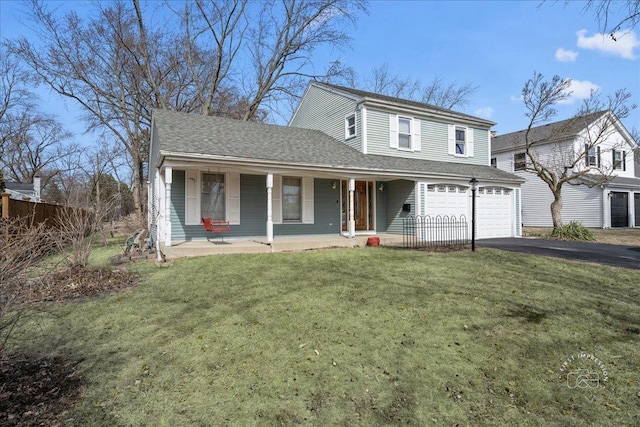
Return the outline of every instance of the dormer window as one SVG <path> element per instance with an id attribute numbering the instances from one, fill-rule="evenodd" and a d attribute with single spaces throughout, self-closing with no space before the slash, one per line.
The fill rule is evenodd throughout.
<path id="1" fill-rule="evenodd" d="M 356 136 L 356 118 L 355 114 L 356 113 L 348 115 L 345 119 L 345 139 L 348 139 Z"/>

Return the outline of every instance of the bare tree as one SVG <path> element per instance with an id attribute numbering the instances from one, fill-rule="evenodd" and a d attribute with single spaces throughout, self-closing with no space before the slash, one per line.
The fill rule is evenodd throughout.
<path id="1" fill-rule="evenodd" d="M 615 33 L 622 30 L 631 30 L 636 27 L 640 21 L 640 1 L 636 0 L 587 0 L 583 10 L 593 12 L 599 24 L 602 31 L 607 33 L 616 41 Z"/>
<path id="2" fill-rule="evenodd" d="M 584 100 L 577 113 L 571 118 L 548 127 L 538 127 L 548 122 L 558 113 L 554 106 L 571 96 L 569 89 L 572 81 L 555 76 L 549 81 L 545 80 L 543 75 L 536 72 L 532 78 L 526 82 L 522 90 L 522 96 L 529 122 L 524 134 L 524 148 L 526 157 L 525 170 L 534 173 L 547 184 L 553 195 L 554 199 L 550 206 L 554 230 L 562 226 L 561 210 L 563 205 L 562 189 L 565 184 L 595 186 L 603 183 L 610 179 L 613 169 L 613 164 L 589 160 L 593 152 L 615 132 L 619 124 L 619 120 L 625 118 L 637 106 L 628 104 L 631 96 L 626 90 L 618 90 L 604 102 L 599 93 L 593 90 L 591 96 Z M 603 149 L 602 153 L 619 147 L 615 146 Z"/>

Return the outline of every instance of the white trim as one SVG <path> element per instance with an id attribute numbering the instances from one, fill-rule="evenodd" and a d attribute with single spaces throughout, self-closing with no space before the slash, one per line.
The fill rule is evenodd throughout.
<path id="1" fill-rule="evenodd" d="M 282 217 L 282 175 L 273 175 L 273 190 L 272 194 L 273 212 L 273 224 L 283 224 Z"/>
<path id="2" fill-rule="evenodd" d="M 301 203 L 302 213 L 302 217 L 301 219 L 303 224 L 314 224 L 314 178 L 310 177 L 302 177 L 301 182 L 302 198 Z"/>
<path id="3" fill-rule="evenodd" d="M 363 154 L 367 154 L 368 149 L 367 132 L 367 111 L 366 107 L 362 106 L 361 109 L 361 138 L 362 150 Z"/>
<path id="4" fill-rule="evenodd" d="M 268 173 L 266 178 L 267 198 L 267 243 L 272 245 L 273 241 L 273 201 L 272 197 L 274 181 L 273 173 Z"/>
<path id="5" fill-rule="evenodd" d="M 344 122 L 345 124 L 345 140 L 348 140 L 357 137 L 358 134 L 357 129 L 357 116 L 355 112 L 351 112 L 347 114 L 346 113 Z M 354 131 L 353 135 L 349 135 L 349 125 L 348 121 L 352 116 L 354 120 Z"/>

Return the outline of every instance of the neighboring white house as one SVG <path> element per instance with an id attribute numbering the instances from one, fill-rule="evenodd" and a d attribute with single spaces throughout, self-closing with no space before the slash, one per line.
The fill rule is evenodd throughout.
<path id="1" fill-rule="evenodd" d="M 9 194 L 9 198 L 17 200 L 25 200 L 33 202 L 41 202 L 40 190 L 41 192 L 41 178 L 37 176 L 33 179 L 33 183 L 27 183 L 5 182 L 5 192 Z"/>
<path id="2" fill-rule="evenodd" d="M 571 170 L 580 171 L 590 170 L 579 181 L 585 185 L 564 184 L 562 188 L 563 205 L 562 222 L 578 221 L 587 227 L 600 228 L 640 226 L 640 181 L 635 170 L 637 163 L 634 158 L 637 154 L 637 146 L 632 137 L 619 120 L 609 110 L 578 118 L 571 119 L 531 128 L 528 141 L 533 141 L 532 154 L 540 161 L 557 169 L 575 164 Z M 547 184 L 533 172 L 526 170 L 528 160 L 525 154 L 525 130 L 492 137 L 492 166 L 510 172 L 527 179 L 522 186 L 522 226 L 535 227 L 552 227 L 550 207 L 554 197 Z M 602 175 L 609 176 L 605 182 L 601 182 Z"/>

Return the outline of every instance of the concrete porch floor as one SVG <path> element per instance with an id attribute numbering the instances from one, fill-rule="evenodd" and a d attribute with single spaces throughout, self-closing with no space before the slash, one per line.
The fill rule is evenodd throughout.
<path id="1" fill-rule="evenodd" d="M 222 254 L 287 252 L 339 247 L 345 248 L 366 246 L 367 239 L 374 236 L 379 237 L 381 245 L 390 246 L 402 246 L 403 240 L 402 235 L 380 234 L 374 235 L 357 235 L 353 239 L 346 237 L 334 235 L 289 236 L 275 237 L 272 245 L 266 244 L 266 237 L 254 238 L 231 238 L 223 240 L 219 237 L 208 240 L 200 240 L 176 242 L 171 246 L 162 248 L 162 252 L 167 259 L 171 259 Z"/>

